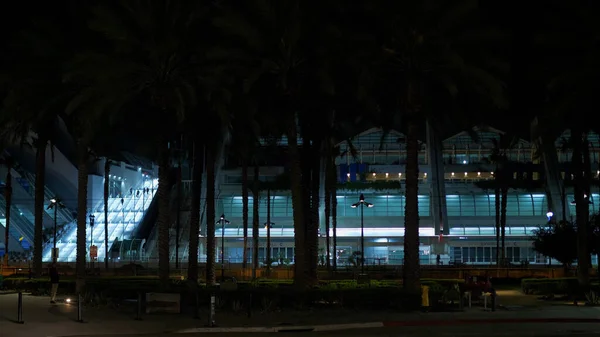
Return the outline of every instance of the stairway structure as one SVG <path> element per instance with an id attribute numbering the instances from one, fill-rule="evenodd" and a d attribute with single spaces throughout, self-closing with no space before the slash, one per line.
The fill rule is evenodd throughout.
<path id="1" fill-rule="evenodd" d="M 109 248 L 115 241 L 130 240 L 137 227 L 143 218 L 155 195 L 158 184 L 158 179 L 146 179 L 136 186 L 131 188 L 126 195 L 118 197 L 109 198 L 108 203 L 108 244 Z M 104 209 L 103 200 L 94 209 L 92 213 L 95 219 L 93 229 L 90 229 L 88 224 L 86 244 L 87 249 L 93 245 L 97 246 L 97 261 L 104 261 L 105 257 L 105 232 Z M 61 238 L 57 244 L 59 251 L 58 262 L 74 262 L 76 259 L 76 253 L 77 233 L 76 226 L 74 226 Z M 45 262 L 51 260 L 51 247 L 45 250 L 44 257 Z"/>
<path id="2" fill-rule="evenodd" d="M 14 242 L 18 242 L 20 247 L 24 250 L 29 250 L 31 247 L 31 242 L 33 242 L 33 225 L 27 221 L 24 217 L 20 215 L 19 210 L 13 205 L 11 208 L 12 213 L 11 218 L 11 225 L 9 228 L 9 236 L 15 240 Z M 0 196 L 0 220 L 6 213 L 6 202 L 4 198 Z M 5 223 L 6 219 L 2 220 L 4 221 L 0 221 L 0 225 L 5 226 L 7 225 Z M 13 250 L 14 246 L 12 241 L 10 246 L 9 244 L 9 250 Z"/>

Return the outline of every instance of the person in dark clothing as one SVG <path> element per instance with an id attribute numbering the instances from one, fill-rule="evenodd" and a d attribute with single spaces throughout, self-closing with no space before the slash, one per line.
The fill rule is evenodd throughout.
<path id="1" fill-rule="evenodd" d="M 54 304 L 55 302 L 57 292 L 59 283 L 59 274 L 55 264 L 52 264 L 50 268 L 49 272 L 51 287 L 51 299 L 50 303 Z"/>

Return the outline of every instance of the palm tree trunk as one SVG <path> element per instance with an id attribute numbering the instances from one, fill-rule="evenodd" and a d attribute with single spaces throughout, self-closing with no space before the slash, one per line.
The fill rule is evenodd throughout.
<path id="1" fill-rule="evenodd" d="M 320 186 L 321 151 L 320 153 L 321 144 L 321 140 L 314 140 L 311 147 L 313 153 L 309 157 L 308 163 L 311 163 L 310 167 L 311 173 L 311 180 L 309 185 L 311 188 L 310 192 L 311 200 L 310 206 L 311 212 L 311 216 L 307 233 L 308 235 L 306 239 L 309 244 L 309 281 L 312 286 L 318 283 L 319 237 L 319 231 L 320 221 L 319 217 L 320 195 Z"/>
<path id="2" fill-rule="evenodd" d="M 256 275 L 259 264 L 259 259 L 258 255 L 259 249 L 259 190 L 259 166 L 257 162 L 254 167 L 253 188 L 252 187 L 253 197 L 253 222 L 252 233 L 253 237 L 252 252 L 252 279 L 256 279 L 257 275 Z"/>
<path id="3" fill-rule="evenodd" d="M 247 267 L 248 251 L 248 230 L 249 206 L 248 183 L 248 161 L 245 157 L 242 160 L 242 199 L 243 233 L 243 252 L 242 269 L 245 271 Z"/>
<path id="4" fill-rule="evenodd" d="M 334 159 L 332 159 L 331 166 L 332 181 L 331 190 L 331 206 L 332 234 L 333 244 L 332 242 L 333 262 L 333 271 L 337 270 L 337 168 Z"/>
<path id="5" fill-rule="evenodd" d="M 86 236 L 87 222 L 88 174 L 88 148 L 86 142 L 80 138 L 77 145 L 78 149 L 78 191 L 77 196 L 78 200 L 77 213 L 77 227 L 76 264 L 76 292 L 80 294 L 83 290 L 85 285 L 86 267 L 86 245 L 87 234 Z"/>
<path id="6" fill-rule="evenodd" d="M 295 252 L 294 263 L 294 283 L 299 288 L 305 288 L 309 284 L 304 269 L 307 261 L 304 249 L 305 241 L 305 223 L 304 192 L 302 184 L 302 175 L 301 160 L 298 145 L 297 127 L 294 118 L 288 124 L 288 129 L 286 133 L 288 138 L 288 150 L 290 169 L 291 190 L 293 211 Z"/>
<path id="7" fill-rule="evenodd" d="M 170 184 L 170 162 L 168 144 L 166 141 L 159 141 L 158 167 L 159 165 L 158 179 L 159 179 L 157 192 L 158 204 L 158 216 L 157 220 L 158 232 L 159 273 L 159 278 L 162 286 L 166 288 L 169 284 L 170 271 L 169 236 L 170 214 L 170 200 L 169 196 Z"/>
<path id="8" fill-rule="evenodd" d="M 103 194 L 104 212 L 104 246 L 105 254 L 104 259 L 105 269 L 108 270 L 109 268 L 109 253 L 108 240 L 109 236 L 108 231 L 108 212 L 109 196 L 110 172 L 111 166 L 111 162 L 108 158 L 105 160 L 104 171 L 104 184 L 103 188 L 104 188 Z"/>
<path id="9" fill-rule="evenodd" d="M 583 173 L 582 182 L 584 189 L 585 201 L 583 205 L 584 211 L 583 210 L 584 222 L 586 225 L 586 232 L 590 231 L 589 230 L 590 222 L 589 223 L 590 218 L 589 213 L 590 215 L 590 202 L 589 204 L 591 193 L 592 177 L 590 152 L 589 150 L 590 144 L 588 140 L 587 133 L 583 139 L 582 150 L 582 161 L 583 167 L 582 171 Z M 592 267 L 591 254 L 592 247 L 589 246 L 589 243 L 586 243 L 586 248 L 589 252 L 586 254 L 587 260 L 586 267 L 591 268 Z"/>
<path id="10" fill-rule="evenodd" d="M 196 284 L 198 280 L 198 258 L 199 238 L 202 200 L 201 201 L 202 189 L 202 176 L 204 169 L 204 152 L 200 142 L 195 142 L 194 146 L 193 161 L 193 176 L 192 197 L 190 215 L 190 230 L 189 237 L 188 260 L 188 279 Z"/>
<path id="11" fill-rule="evenodd" d="M 33 264 L 35 277 L 41 277 L 42 273 L 43 236 L 43 225 L 45 194 L 45 179 L 46 157 L 46 152 L 48 140 L 40 134 L 36 144 L 36 164 L 34 202 L 35 206 L 34 213 L 35 220 L 34 231 L 34 245 Z"/>
<path id="12" fill-rule="evenodd" d="M 408 126 L 407 139 L 406 137 L 407 149 L 406 178 L 405 182 L 406 188 L 405 217 L 404 258 L 404 264 L 403 268 L 404 274 L 404 288 L 411 291 L 416 291 L 420 289 L 420 269 L 419 246 L 419 224 L 418 201 L 419 166 L 418 159 L 419 152 L 418 135 L 418 126 L 414 121 L 410 121 Z"/>
<path id="13" fill-rule="evenodd" d="M 206 192 L 206 219 L 207 223 L 206 244 L 207 259 L 206 266 L 206 283 L 213 286 L 216 282 L 215 265 L 216 251 L 215 228 L 216 230 L 215 214 L 215 171 L 214 148 L 210 146 L 206 150 L 206 160 L 205 164 L 206 168 L 207 185 Z"/>
<path id="14" fill-rule="evenodd" d="M 332 185 L 331 168 L 330 170 L 331 162 L 329 156 L 325 159 L 327 160 L 325 170 L 326 168 L 325 185 L 325 207 L 324 211 L 325 221 L 326 255 L 326 267 L 328 272 L 331 272 L 331 264 L 330 235 L 330 228 L 331 206 L 331 183 Z"/>
<path id="15" fill-rule="evenodd" d="M 266 258 L 267 276 L 270 276 L 271 260 L 271 235 L 270 237 L 271 231 L 271 219 L 270 215 L 271 211 L 271 198 L 270 189 L 267 189 L 267 201 L 266 205 L 267 210 L 266 219 L 267 228 L 266 230 L 267 234 L 266 243 L 266 255 L 265 253 Z"/>
<path id="16" fill-rule="evenodd" d="M 500 188 L 496 186 L 495 191 L 495 215 L 496 237 L 496 264 L 499 268 L 500 264 L 500 233 L 501 227 L 500 222 L 501 206 L 500 208 L 501 203 L 501 199 Z M 499 173 L 496 168 L 496 176 L 494 179 L 498 185 L 498 180 L 497 176 Z"/>
<path id="17" fill-rule="evenodd" d="M 6 161 L 7 174 L 6 175 L 5 198 L 6 203 L 5 218 L 5 248 L 4 263 L 8 268 L 9 260 L 9 242 L 10 236 L 9 232 L 10 230 L 12 198 L 12 176 L 11 172 L 12 168 L 12 163 L 10 158 L 7 158 Z"/>
<path id="18" fill-rule="evenodd" d="M 506 225 L 507 201 L 508 187 L 502 187 L 501 192 L 501 215 L 500 219 L 501 233 L 501 266 L 507 266 L 506 255 L 505 236 L 506 238 Z"/>
<path id="19" fill-rule="evenodd" d="M 577 252 L 578 276 L 579 284 L 584 287 L 588 287 L 590 282 L 588 261 L 589 253 L 587 242 L 588 242 L 587 233 L 587 219 L 589 216 L 589 207 L 588 200 L 585 196 L 585 184 L 584 169 L 582 160 L 583 142 L 582 140 L 583 134 L 581 130 L 577 128 L 572 128 L 571 133 L 571 141 L 573 145 L 572 162 L 572 166 L 574 174 L 574 193 L 576 213 L 577 239 Z"/>

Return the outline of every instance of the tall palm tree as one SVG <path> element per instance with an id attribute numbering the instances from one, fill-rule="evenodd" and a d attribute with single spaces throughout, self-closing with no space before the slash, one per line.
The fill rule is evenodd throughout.
<path id="1" fill-rule="evenodd" d="M 108 211 L 109 197 L 110 175 L 111 163 L 110 159 L 106 158 L 104 165 L 104 174 L 103 191 L 104 225 L 104 246 L 105 250 L 104 261 L 105 268 L 107 271 L 109 267 L 109 263 L 108 236 Z"/>
<path id="2" fill-rule="evenodd" d="M 7 62 L 13 65 L 3 71 L 10 79 L 10 88 L 3 102 L 3 114 L 4 122 L 12 132 L 13 144 L 27 144 L 31 142 L 35 153 L 34 231 L 33 254 L 33 267 L 35 276 L 40 276 L 42 272 L 43 228 L 46 157 L 48 148 L 53 155 L 52 141 L 58 128 L 57 119 L 72 96 L 72 91 L 62 80 L 62 63 L 75 52 L 71 43 L 77 39 L 64 25 L 42 19 L 31 28 L 12 37 L 18 42 L 11 44 L 9 50 L 14 62 Z M 70 16 L 63 17 L 59 22 L 69 21 Z M 72 23 L 77 26 L 77 20 Z M 36 134 L 32 138 L 32 131 Z"/>
<path id="3" fill-rule="evenodd" d="M 312 167 L 305 162 L 313 158 L 304 157 L 305 150 L 311 145 L 307 127 L 300 129 L 300 125 L 310 125 L 309 121 L 314 120 L 315 112 L 304 104 L 302 97 L 307 93 L 327 86 L 328 75 L 325 67 L 316 60 L 328 54 L 323 50 L 328 45 L 320 42 L 331 33 L 323 28 L 330 18 L 327 14 L 315 11 L 312 5 L 295 0 L 277 1 L 266 1 L 255 0 L 246 2 L 241 6 L 226 2 L 222 3 L 221 10 L 223 14 L 214 19 L 214 24 L 235 43 L 235 48 L 227 54 L 245 67 L 244 75 L 249 93 L 260 98 L 261 105 L 278 111 L 279 128 L 287 137 L 295 237 L 295 284 L 300 287 L 305 287 L 316 281 L 316 272 L 315 268 L 317 257 L 315 245 L 318 245 L 317 228 L 314 214 L 310 217 L 312 207 L 310 190 L 306 190 L 303 186 L 310 186 Z"/>
<path id="4" fill-rule="evenodd" d="M 260 167 L 257 161 L 254 165 L 253 176 L 252 199 L 253 199 L 252 234 L 252 279 L 256 279 L 257 275 L 257 270 L 259 267 L 259 259 L 258 255 L 259 251 L 259 215 L 260 193 L 259 187 L 260 187 L 259 175 Z"/>
<path id="5" fill-rule="evenodd" d="M 198 256 L 199 240 L 201 216 L 202 190 L 202 176 L 204 172 L 205 163 L 204 158 L 205 153 L 204 148 L 204 143 L 200 137 L 196 136 L 194 139 L 192 153 L 193 162 L 192 185 L 192 192 L 190 216 L 190 230 L 188 254 L 188 280 L 193 281 L 195 284 L 198 280 Z"/>
<path id="6" fill-rule="evenodd" d="M 388 93 L 394 108 L 383 106 L 386 110 L 397 111 L 386 116 L 384 125 L 395 125 L 401 118 L 406 137 L 407 161 L 405 171 L 406 202 L 405 207 L 404 264 L 404 288 L 412 290 L 419 289 L 420 281 L 418 192 L 419 170 L 418 160 L 420 127 L 427 120 L 437 120 L 445 118 L 436 102 L 427 99 L 433 95 L 450 99 L 466 94 L 488 97 L 496 104 L 504 105 L 503 86 L 490 71 L 476 64 L 469 56 L 489 53 L 491 47 L 496 41 L 494 35 L 479 34 L 486 39 L 474 42 L 471 32 L 485 28 L 481 19 L 477 20 L 478 1 L 465 0 L 411 3 L 407 2 L 385 1 L 378 3 L 367 22 L 374 25 L 376 36 L 367 48 L 374 50 L 376 63 L 381 71 L 381 80 L 387 90 L 380 93 L 384 96 Z M 480 59 L 492 60 L 491 56 Z"/>
<path id="7" fill-rule="evenodd" d="M 567 13 L 571 20 L 567 21 L 569 30 L 560 30 L 560 34 L 556 34 L 557 38 L 545 45 L 546 50 L 550 50 L 560 58 L 560 62 L 553 62 L 552 65 L 560 65 L 552 68 L 551 76 L 544 77 L 548 82 L 547 88 L 551 98 L 547 104 L 538 134 L 542 135 L 550 133 L 554 136 L 558 136 L 568 128 L 571 134 L 568 143 L 572 153 L 571 162 L 573 175 L 572 182 L 574 190 L 575 213 L 578 241 L 578 251 L 577 258 L 579 283 L 585 287 L 589 286 L 590 251 L 586 239 L 589 222 L 589 191 L 591 172 L 587 138 L 586 134 L 590 131 L 599 132 L 596 121 L 592 118 L 595 108 L 598 82 L 593 79 L 599 75 L 599 69 L 596 61 L 600 53 L 600 49 L 597 43 L 599 35 L 598 22 L 594 18 L 598 8 L 596 3 L 591 2 L 581 6 L 573 6 L 569 3 L 561 4 L 562 14 Z M 559 40 L 562 53 L 554 53 Z M 569 52 L 578 49 L 577 53 Z"/>
<path id="8" fill-rule="evenodd" d="M 206 220 L 207 224 L 206 241 L 206 253 L 207 257 L 206 268 L 206 283 L 210 285 L 216 283 L 215 265 L 216 253 L 215 226 L 216 222 L 215 209 L 215 163 L 214 148 L 210 146 L 207 146 L 206 151 L 206 161 L 205 165 L 206 169 L 207 184 L 206 201 Z"/>
<path id="9" fill-rule="evenodd" d="M 242 212 L 243 224 L 242 222 L 243 230 L 243 250 L 242 269 L 245 271 L 247 267 L 248 251 L 248 231 L 249 209 L 249 194 L 248 171 L 248 161 L 245 157 L 242 160 L 242 167 L 241 172 L 242 176 L 241 180 L 242 186 Z"/>
<path id="10" fill-rule="evenodd" d="M 182 3 L 163 0 L 142 0 L 126 3 L 103 3 L 93 8 L 93 18 L 88 22 L 91 29 L 105 37 L 105 47 L 92 50 L 76 58 L 72 65 L 73 69 L 68 79 L 87 84 L 87 89 L 80 92 L 80 101 L 89 101 L 91 97 L 102 98 L 103 107 L 110 106 L 111 120 L 137 120 L 137 124 L 143 124 L 142 138 L 152 138 L 155 145 L 154 155 L 159 167 L 158 201 L 159 273 L 163 285 L 167 285 L 169 277 L 169 202 L 168 198 L 170 163 L 170 151 L 169 142 L 177 136 L 180 123 L 196 104 L 197 93 L 195 87 L 202 72 L 204 51 L 211 35 L 205 28 L 206 21 L 202 20 L 207 8 L 205 3 Z M 143 110 L 152 116 L 141 121 L 134 115 Z"/>
<path id="11" fill-rule="evenodd" d="M 505 264 L 505 246 L 506 224 L 507 215 L 506 213 L 507 207 L 508 189 L 514 187 L 513 175 L 515 171 L 515 163 L 510 160 L 510 152 L 517 146 L 519 139 L 517 136 L 508 134 L 500 134 L 497 139 L 492 139 L 492 146 L 490 156 L 486 159 L 490 164 L 494 165 L 494 179 L 491 181 L 481 181 L 476 183 L 477 186 L 486 190 L 490 189 L 494 190 L 495 196 L 495 217 L 496 221 L 495 225 L 496 231 L 496 262 L 498 266 Z"/>
<path id="12" fill-rule="evenodd" d="M 4 157 L 4 164 L 7 170 L 5 181 L 6 185 L 5 184 L 4 196 L 6 204 L 5 217 L 5 239 L 4 237 L 5 246 L 4 265 L 8 267 L 9 259 L 9 243 L 10 233 L 9 235 L 10 228 L 12 200 L 12 176 L 11 172 L 13 164 L 12 158 L 8 157 Z"/>
<path id="13" fill-rule="evenodd" d="M 325 249 L 326 257 L 326 267 L 328 272 L 332 271 L 331 270 L 331 253 L 330 230 L 332 199 L 332 184 L 335 183 L 333 180 L 331 167 L 332 163 L 330 159 L 326 163 L 326 167 L 325 169 L 326 173 L 325 182 L 325 201 L 324 199 L 325 207 L 324 213 L 325 217 L 325 239 L 326 251 Z"/>

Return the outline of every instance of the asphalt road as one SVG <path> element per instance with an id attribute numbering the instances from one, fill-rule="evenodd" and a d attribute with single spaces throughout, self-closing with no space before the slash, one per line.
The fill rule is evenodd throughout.
<path id="1" fill-rule="evenodd" d="M 323 332 L 308 332 L 288 333 L 301 337 L 368 337 L 372 336 L 381 337 L 449 337 L 453 336 L 464 337 L 477 337 L 481 336 L 490 337 L 498 336 L 523 337 L 556 337 L 560 336 L 595 337 L 600 337 L 600 324 L 593 324 L 551 323 L 549 324 L 502 324 L 461 326 L 413 327 L 379 328 L 346 330 Z M 143 335 L 149 337 L 167 336 L 172 337 L 188 337 L 211 336 L 219 337 L 239 335 L 258 337 L 273 336 L 273 333 L 204 333 Z M 126 335 L 117 334 L 113 335 L 94 336 L 97 337 L 138 337 L 142 335 Z M 83 337 L 86 335 L 76 336 Z"/>

